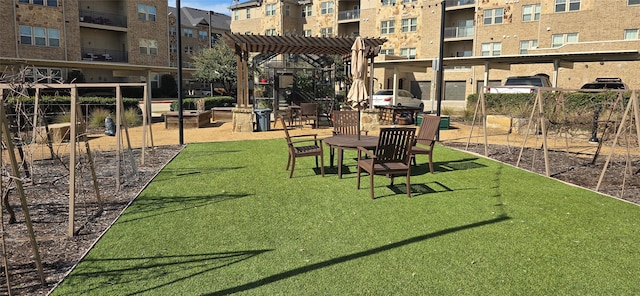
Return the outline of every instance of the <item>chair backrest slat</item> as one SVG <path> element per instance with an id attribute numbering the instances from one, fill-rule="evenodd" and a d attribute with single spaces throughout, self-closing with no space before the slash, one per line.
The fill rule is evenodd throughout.
<path id="1" fill-rule="evenodd" d="M 440 122 L 440 116 L 434 115 L 424 115 L 416 138 L 418 143 L 425 145 L 430 146 L 434 143 L 437 132 L 439 128 Z"/>
<path id="2" fill-rule="evenodd" d="M 403 128 L 384 128 L 380 129 L 379 141 L 375 153 L 375 162 L 382 163 L 387 162 L 398 162 L 407 163 L 410 159 L 410 151 L 415 135 L 415 128 L 401 127 Z"/>
<path id="3" fill-rule="evenodd" d="M 333 127 L 334 125 L 333 134 L 352 135 L 358 135 L 358 123 L 359 125 L 358 110 L 345 110 L 343 111 L 333 111 Z"/>

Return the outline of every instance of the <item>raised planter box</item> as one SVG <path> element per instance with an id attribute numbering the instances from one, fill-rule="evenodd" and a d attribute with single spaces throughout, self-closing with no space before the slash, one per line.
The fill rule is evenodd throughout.
<path id="1" fill-rule="evenodd" d="M 195 111 L 183 111 L 182 118 L 183 116 L 183 128 L 198 128 L 206 126 L 210 123 L 211 115 L 211 111 L 201 111 L 203 112 Z M 173 128 L 178 128 L 179 122 L 179 112 L 168 112 L 164 114 L 165 127 L 166 129 Z"/>

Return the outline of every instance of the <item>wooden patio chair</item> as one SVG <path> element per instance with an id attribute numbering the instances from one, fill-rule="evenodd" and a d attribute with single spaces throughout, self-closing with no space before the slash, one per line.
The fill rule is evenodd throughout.
<path id="1" fill-rule="evenodd" d="M 339 111 L 333 111 L 333 134 L 336 135 L 342 134 L 353 135 L 357 135 L 358 131 L 358 126 L 359 122 L 358 113 L 360 111 L 354 110 L 343 110 Z"/>
<path id="2" fill-rule="evenodd" d="M 358 147 L 358 153 L 357 188 L 360 189 L 360 185 L 361 171 L 363 170 L 369 173 L 370 177 L 370 193 L 371 199 L 374 199 L 374 175 L 385 175 L 391 178 L 391 185 L 393 185 L 395 175 L 406 174 L 406 186 L 407 196 L 411 198 L 410 181 L 410 171 L 411 149 L 415 135 L 415 128 L 401 127 L 403 128 L 381 128 L 377 148 L 372 152 L 363 147 Z M 364 153 L 369 158 L 363 158 Z"/>
<path id="3" fill-rule="evenodd" d="M 315 128 L 319 127 L 318 126 L 319 115 L 318 112 L 318 104 L 316 103 L 301 103 L 300 106 L 300 119 L 306 121 L 304 122 L 308 122 L 313 119 Z"/>
<path id="4" fill-rule="evenodd" d="M 417 133 L 415 144 L 412 148 L 412 161 L 414 165 L 417 165 L 416 159 L 416 155 L 420 154 L 429 156 L 429 165 L 430 173 L 433 173 L 433 163 L 432 159 L 433 151 L 436 141 L 436 135 L 439 128 L 440 122 L 440 116 L 434 115 L 427 115 L 425 114 L 422 119 L 418 134 Z"/>
<path id="5" fill-rule="evenodd" d="M 359 121 L 358 114 L 359 110 L 337 110 L 333 112 L 333 132 L 332 130 L 333 135 L 358 135 L 358 127 Z M 330 153 L 332 160 L 335 153 L 335 148 L 330 147 Z M 343 150 L 339 149 L 341 159 L 343 155 Z M 365 136 L 367 133 L 365 130 L 364 132 Z M 363 131 L 360 131 L 362 135 Z"/>
<path id="6" fill-rule="evenodd" d="M 332 118 L 335 106 L 335 100 L 331 100 L 328 104 L 324 104 L 322 109 L 320 113 L 319 112 L 319 117 L 321 120 L 324 119 L 328 122 L 331 127 L 333 124 Z"/>
<path id="7" fill-rule="evenodd" d="M 293 126 L 295 123 L 299 118 L 299 108 L 296 106 L 290 106 L 283 110 L 276 110 L 274 114 L 275 118 L 273 125 L 274 129 L 276 125 L 276 123 L 280 121 L 279 118 L 284 118 L 286 123 L 289 125 L 282 127 L 285 128 L 288 126 Z"/>
<path id="8" fill-rule="evenodd" d="M 319 166 L 318 159 L 318 155 L 320 158 L 320 168 L 321 174 L 324 178 L 324 161 L 323 154 L 324 156 L 322 141 L 321 139 L 317 138 L 317 134 L 311 134 L 290 136 L 286 125 L 285 120 L 282 116 L 280 120 L 284 130 L 287 142 L 289 155 L 288 157 L 286 169 L 287 171 L 291 167 L 289 178 L 292 178 L 295 167 L 296 158 L 303 157 L 315 156 L 316 168 Z"/>

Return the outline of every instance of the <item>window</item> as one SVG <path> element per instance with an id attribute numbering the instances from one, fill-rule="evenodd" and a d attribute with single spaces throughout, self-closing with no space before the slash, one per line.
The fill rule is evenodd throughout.
<path id="1" fill-rule="evenodd" d="M 417 2 L 417 0 L 402 0 L 402 3 L 406 3 Z"/>
<path id="2" fill-rule="evenodd" d="M 395 32 L 395 21 L 391 20 L 392 21 L 382 21 L 381 24 L 381 34 L 391 34 Z"/>
<path id="3" fill-rule="evenodd" d="M 207 40 L 208 38 L 208 32 L 204 31 L 198 31 L 199 39 L 202 40 Z"/>
<path id="4" fill-rule="evenodd" d="M 410 59 L 415 59 L 416 55 L 416 48 L 401 48 L 400 53 L 401 56 L 405 56 Z"/>
<path id="5" fill-rule="evenodd" d="M 58 0 L 21 0 L 17 1 L 20 3 L 25 3 L 30 4 L 47 6 L 52 7 L 58 7 Z"/>
<path id="6" fill-rule="evenodd" d="M 238 10 L 236 10 L 232 13 L 234 14 L 234 20 L 238 21 L 237 20 L 239 19 L 239 14 Z"/>
<path id="7" fill-rule="evenodd" d="M 566 44 L 571 43 L 577 43 L 578 41 L 578 33 L 568 33 L 566 34 L 556 34 L 552 35 L 552 46 L 553 48 L 560 47 Z"/>
<path id="8" fill-rule="evenodd" d="M 141 54 L 156 55 L 158 51 L 157 42 L 156 40 L 140 39 L 139 42 L 139 50 Z"/>
<path id="9" fill-rule="evenodd" d="M 320 33 L 321 36 L 324 37 L 331 37 L 333 35 L 332 31 L 332 27 L 327 27 L 325 28 L 321 28 Z"/>
<path id="10" fill-rule="evenodd" d="M 20 26 L 19 30 L 20 34 L 20 44 L 27 45 L 47 46 L 54 47 L 60 47 L 60 31 L 57 29 L 53 29 L 41 27 Z"/>
<path id="11" fill-rule="evenodd" d="M 390 55 L 394 55 L 394 49 L 381 49 L 379 53 L 381 54 Z"/>
<path id="12" fill-rule="evenodd" d="M 499 56 L 501 53 L 501 43 L 499 42 L 495 42 L 491 43 L 482 43 L 481 46 L 481 56 Z"/>
<path id="13" fill-rule="evenodd" d="M 191 29 L 183 29 L 183 36 L 188 37 L 193 37 L 193 30 Z"/>
<path id="14" fill-rule="evenodd" d="M 580 11 L 580 4 L 581 0 L 555 0 L 555 12 Z"/>
<path id="15" fill-rule="evenodd" d="M 496 24 L 500 24 L 503 22 L 504 10 L 503 8 L 498 8 L 496 9 L 492 9 L 484 10 L 483 19 L 483 24 L 486 25 Z"/>
<path id="16" fill-rule="evenodd" d="M 62 81 L 61 69 L 56 68 L 27 68 L 25 72 L 25 80 L 32 82 L 45 83 L 58 83 Z"/>
<path id="17" fill-rule="evenodd" d="M 46 29 L 44 28 L 38 27 L 34 27 L 34 45 L 42 46 L 46 46 Z"/>
<path id="18" fill-rule="evenodd" d="M 169 29 L 169 35 L 172 36 L 176 36 L 177 34 L 177 30 L 176 26 L 170 26 Z"/>
<path id="19" fill-rule="evenodd" d="M 274 16 L 276 12 L 276 5 L 274 4 L 266 4 L 265 9 L 265 15 L 268 16 Z"/>
<path id="20" fill-rule="evenodd" d="M 640 0 L 628 0 L 628 5 L 636 5 L 640 4 Z"/>
<path id="21" fill-rule="evenodd" d="M 268 36 L 275 36 L 276 34 L 276 29 L 268 29 L 265 31 L 265 35 Z"/>
<path id="22" fill-rule="evenodd" d="M 416 32 L 417 30 L 417 18 L 411 18 L 409 19 L 403 19 L 402 22 L 402 32 Z"/>
<path id="23" fill-rule="evenodd" d="M 250 8 L 246 8 L 246 19 L 250 19 L 251 17 L 251 10 Z"/>
<path id="24" fill-rule="evenodd" d="M 625 29 L 624 32 L 624 40 L 637 40 L 639 35 L 639 30 L 637 29 Z"/>
<path id="25" fill-rule="evenodd" d="M 290 16 L 291 7 L 288 3 L 286 6 L 285 4 L 285 16 Z"/>
<path id="26" fill-rule="evenodd" d="M 155 21 L 156 19 L 156 8 L 155 6 L 151 6 L 140 4 L 138 4 L 138 16 L 139 20 L 148 21 Z"/>
<path id="27" fill-rule="evenodd" d="M 47 32 L 48 42 L 48 46 L 53 47 L 59 47 L 60 45 L 60 31 L 57 29 L 48 29 Z"/>
<path id="28" fill-rule="evenodd" d="M 169 47 L 170 53 L 177 54 L 177 45 L 175 44 L 170 44 Z"/>
<path id="29" fill-rule="evenodd" d="M 311 37 L 312 35 L 312 31 L 310 30 L 304 30 L 303 35 L 303 36 L 307 37 Z"/>
<path id="30" fill-rule="evenodd" d="M 322 2 L 321 5 L 321 14 L 332 14 L 333 12 L 333 2 Z"/>
<path id="31" fill-rule="evenodd" d="M 302 7 L 302 17 L 307 17 L 312 16 L 312 6 L 311 4 L 307 4 Z"/>
<path id="32" fill-rule="evenodd" d="M 522 22 L 538 21 L 540 20 L 541 8 L 541 4 L 536 4 L 534 5 L 524 5 L 522 9 Z"/>
<path id="33" fill-rule="evenodd" d="M 537 48 L 538 44 L 538 41 L 536 40 L 524 40 L 520 41 L 520 48 L 519 53 L 522 54 L 528 54 L 528 50 L 531 49 Z"/>
<path id="34" fill-rule="evenodd" d="M 396 0 L 381 0 L 382 7 L 383 6 L 391 6 L 396 4 Z"/>
<path id="35" fill-rule="evenodd" d="M 191 46 L 185 46 L 184 48 L 184 52 L 185 54 L 189 54 L 190 55 L 194 53 L 194 48 Z"/>
<path id="36" fill-rule="evenodd" d="M 20 26 L 20 42 L 21 44 L 30 45 L 32 44 L 32 30 L 30 26 Z"/>

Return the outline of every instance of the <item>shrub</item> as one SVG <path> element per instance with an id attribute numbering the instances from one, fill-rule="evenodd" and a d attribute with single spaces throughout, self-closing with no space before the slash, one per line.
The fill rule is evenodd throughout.
<path id="1" fill-rule="evenodd" d="M 133 108 L 130 108 L 125 111 L 123 117 L 128 126 L 139 126 L 142 122 L 142 118 L 140 113 L 137 112 L 139 111 Z"/>
<path id="2" fill-rule="evenodd" d="M 236 103 L 236 99 L 232 97 L 228 96 L 215 96 L 217 97 L 197 98 L 191 98 L 183 99 L 183 110 L 197 110 L 197 105 L 198 100 L 204 100 L 204 110 L 208 110 L 214 107 L 223 107 L 232 106 Z M 171 105 L 170 108 L 171 111 L 178 111 L 178 101 L 174 100 Z"/>
<path id="3" fill-rule="evenodd" d="M 91 115 L 89 121 L 89 126 L 94 127 L 100 127 L 104 126 L 105 122 L 105 119 L 111 114 L 108 110 L 101 108 L 95 108 L 91 113 Z"/>
<path id="4" fill-rule="evenodd" d="M 67 112 L 65 112 L 65 113 L 57 115 L 56 114 L 55 120 L 54 118 L 55 123 L 66 123 L 71 122 L 71 114 Z"/>

